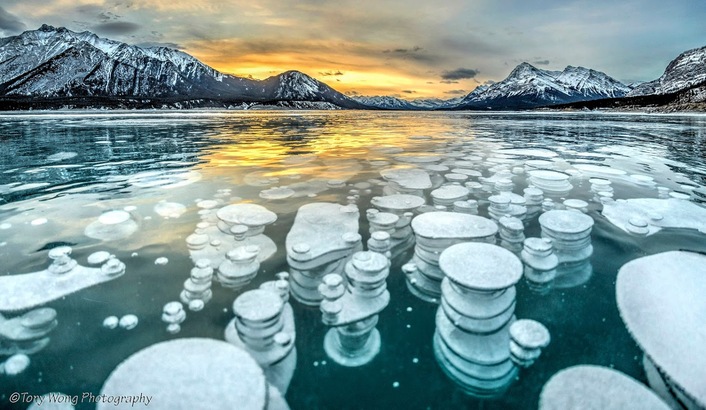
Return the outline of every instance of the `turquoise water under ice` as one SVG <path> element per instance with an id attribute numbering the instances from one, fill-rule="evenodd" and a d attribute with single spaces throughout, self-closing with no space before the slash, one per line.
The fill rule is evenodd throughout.
<path id="1" fill-rule="evenodd" d="M 706 116 L 566 113 L 252 112 L 189 111 L 185 112 L 125 112 L 0 114 L 0 276 L 40 271 L 48 265 L 47 250 L 61 244 L 71 245 L 74 259 L 85 266 L 87 255 L 99 250 L 110 251 L 126 264 L 126 273 L 118 279 L 83 290 L 47 304 L 58 312 L 59 324 L 46 348 L 31 356 L 31 365 L 17 377 L 0 376 L 0 408 L 10 408 L 11 392 L 97 394 L 111 371 L 128 356 L 154 343 L 180 337 L 223 338 L 223 329 L 232 318 L 231 305 L 237 294 L 214 283 L 213 298 L 202 312 L 188 312 L 180 334 L 169 335 L 160 319 L 163 304 L 177 299 L 192 266 L 185 240 L 200 220 L 196 200 L 215 198 L 229 204 L 241 200 L 261 204 L 277 214 L 279 220 L 264 231 L 279 247 L 274 256 L 263 263 L 249 290 L 286 269 L 284 241 L 299 206 L 316 201 L 345 203 L 352 184 L 380 179 L 380 170 L 416 155 L 440 157 L 434 163 L 452 160 L 453 153 L 485 157 L 473 168 L 491 176 L 489 169 L 500 164 L 523 167 L 527 160 L 550 161 L 552 167 L 568 171 L 580 164 L 607 166 L 619 173 L 602 176 L 613 181 L 615 198 L 657 197 L 656 187 L 637 184 L 629 175 L 652 176 L 656 184 L 690 196 L 698 204 L 706 200 Z M 617 271 L 624 263 L 638 257 L 674 249 L 706 251 L 706 237 L 694 230 L 667 229 L 646 238 L 632 236 L 607 222 L 589 189 L 588 172 L 570 179 L 575 188 L 565 197 L 589 201 L 588 215 L 594 218 L 592 276 L 582 285 L 536 294 L 521 280 L 517 287 L 516 317 L 539 320 L 550 330 L 552 341 L 535 365 L 523 371 L 502 397 L 483 401 L 464 395 L 438 367 L 431 348 L 436 307 L 409 294 L 400 267 L 411 258 L 412 249 L 394 259 L 387 283 L 392 302 L 380 315 L 381 352 L 370 364 L 357 368 L 340 367 L 327 358 L 322 346 L 325 331 L 319 311 L 292 301 L 296 319 L 298 363 L 286 398 L 292 409 L 464 408 L 535 409 L 542 386 L 555 372 L 578 363 L 609 366 L 644 382 L 640 351 L 624 327 L 616 306 L 614 285 Z M 128 238 L 102 241 L 84 236 L 84 229 L 103 212 L 132 205 L 140 228 Z M 260 191 L 276 186 L 324 187 L 329 180 L 345 180 L 348 186 L 325 189 L 317 194 L 274 201 L 259 198 Z M 104 317 L 135 313 L 141 322 L 132 330 L 102 328 Z M 370 234 L 364 216 L 372 196 L 382 195 L 382 187 L 373 183 L 370 194 L 362 192 L 358 205 L 361 211 L 360 230 L 365 242 Z M 153 211 L 159 200 L 186 205 L 186 214 L 167 220 Z M 536 216 L 526 224 L 525 236 L 539 236 L 540 228 Z M 524 174 L 514 177 L 516 194 L 528 185 Z M 157 257 L 168 257 L 167 265 L 154 265 Z M 480 215 L 487 216 L 487 205 L 481 202 Z M 509 148 L 534 149 L 530 151 L 502 151 Z M 325 183 L 302 184 L 320 179 Z"/>

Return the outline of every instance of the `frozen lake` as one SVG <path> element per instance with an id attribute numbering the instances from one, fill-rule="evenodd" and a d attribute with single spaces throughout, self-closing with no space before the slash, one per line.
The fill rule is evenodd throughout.
<path id="1" fill-rule="evenodd" d="M 0 287 L 0 313 L 7 321 L 39 305 L 55 309 L 58 323 L 45 347 L 30 356 L 30 365 L 17 376 L 0 375 L 0 408 L 7 408 L 12 392 L 98 394 L 112 370 L 132 354 L 159 342 L 188 336 L 223 340 L 235 297 L 289 270 L 285 243 L 299 208 L 312 202 L 353 203 L 359 208 L 359 232 L 365 245 L 370 235 L 366 212 L 375 198 L 390 194 L 406 184 L 429 205 L 455 194 L 448 189 L 432 198 L 431 192 L 448 179 L 469 187 L 469 199 L 477 201 L 478 215 L 490 219 L 489 198 L 499 190 L 523 196 L 530 184 L 544 189 L 556 208 L 580 207 L 593 221 L 590 237 L 593 253 L 559 273 L 554 281 L 539 287 L 524 277 L 517 283 L 514 316 L 543 322 L 552 338 L 534 365 L 521 371 L 504 392 L 487 401 L 467 395 L 441 370 L 434 353 L 435 318 L 439 305 L 422 300 L 410 291 L 402 268 L 415 254 L 413 242 L 393 255 L 387 285 L 389 304 L 379 312 L 380 353 L 360 368 L 339 366 L 324 351 L 325 326 L 319 309 L 290 298 L 296 325 L 296 368 L 285 398 L 292 409 L 459 408 L 536 409 L 542 387 L 556 372 L 579 363 L 609 366 L 645 383 L 641 351 L 626 329 L 616 305 L 615 284 L 618 268 L 637 257 L 673 250 L 706 251 L 706 225 L 688 225 L 669 215 L 684 212 L 680 205 L 659 208 L 665 222 L 646 236 L 634 233 L 642 228 L 611 200 L 644 198 L 683 201 L 702 210 L 706 199 L 706 116 L 586 113 L 298 112 L 167 112 L 17 113 L 0 113 L 0 278 L 45 270 L 49 264 L 48 250 L 69 245 L 78 264 L 89 267 L 88 256 L 105 250 L 125 264 L 125 274 L 45 302 L 11 301 L 7 288 Z M 268 242 L 259 242 L 261 262 L 257 276 L 238 291 L 213 282 L 211 299 L 200 312 L 187 309 L 179 334 L 168 333 L 162 318 L 164 305 L 178 300 L 196 260 L 186 241 L 202 221 L 212 221 L 215 233 L 216 210 L 238 203 L 259 204 L 271 212 L 259 212 Z M 523 215 L 525 237 L 540 237 L 541 206 L 528 205 Z M 136 315 L 140 322 L 132 330 L 104 327 L 104 318 Z M 0 333 L 0 363 L 9 357 L 13 344 Z M 227 231 L 242 214 L 221 212 Z M 416 171 L 428 175 L 433 187 L 420 186 Z M 226 240 L 211 246 L 225 254 Z M 38 280 L 34 287 L 54 286 Z M 76 408 L 93 408 L 81 402 Z"/>

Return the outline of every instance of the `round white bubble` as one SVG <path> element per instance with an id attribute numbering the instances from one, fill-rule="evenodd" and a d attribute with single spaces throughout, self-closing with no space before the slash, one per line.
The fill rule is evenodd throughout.
<path id="1" fill-rule="evenodd" d="M 105 225 L 113 225 L 122 223 L 127 221 L 130 219 L 130 215 L 128 212 L 121 210 L 115 210 L 109 211 L 104 213 L 99 216 L 98 221 Z"/>
<path id="2" fill-rule="evenodd" d="M 110 329 L 114 329 L 118 327 L 119 323 L 119 321 L 118 317 L 114 316 L 109 316 L 104 319 L 103 324 L 102 324 L 104 328 Z"/>
<path id="3" fill-rule="evenodd" d="M 5 361 L 3 365 L 4 369 L 4 373 L 9 376 L 13 376 L 17 375 L 21 373 L 28 367 L 30 363 L 30 359 L 27 355 L 23 354 L 16 354 L 11 356 Z"/>
<path id="4" fill-rule="evenodd" d="M 88 256 L 87 260 L 89 264 L 94 265 L 98 265 L 103 263 L 108 260 L 111 256 L 112 255 L 108 252 L 104 251 L 100 251 L 92 253 Z"/>
<path id="5" fill-rule="evenodd" d="M 119 326 L 124 329 L 129 330 L 133 329 L 137 326 L 139 321 L 137 316 L 133 314 L 128 314 L 120 318 L 119 322 Z"/>
<path id="6" fill-rule="evenodd" d="M 31 225 L 36 226 L 45 224 L 49 221 L 45 218 L 39 218 L 32 220 L 30 223 Z"/>

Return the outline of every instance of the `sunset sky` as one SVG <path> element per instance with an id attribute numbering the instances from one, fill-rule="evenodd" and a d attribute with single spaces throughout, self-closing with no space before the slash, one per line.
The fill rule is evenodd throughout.
<path id="1" fill-rule="evenodd" d="M 685 50 L 706 45 L 706 0 L 597 0 L 593 1 L 471 0 L 230 0 L 218 1 L 178 0 L 3 0 L 0 6 L 0 37 L 9 36 L 47 24 L 66 27 L 75 31 L 91 30 L 101 36 L 134 44 L 171 46 L 182 50 L 223 72 L 262 79 L 289 69 L 301 70 L 343 92 L 367 95 L 392 95 L 410 99 L 425 97 L 448 98 L 466 94 L 483 82 L 503 80 L 517 64 L 526 61 L 544 69 L 561 70 L 567 65 L 580 65 L 602 71 L 624 82 L 652 80 L 660 75 L 670 60 Z"/>

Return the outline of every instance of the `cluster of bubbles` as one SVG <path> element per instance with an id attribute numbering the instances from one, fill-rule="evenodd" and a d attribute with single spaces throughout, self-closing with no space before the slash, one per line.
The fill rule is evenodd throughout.
<path id="1" fill-rule="evenodd" d="M 407 154 L 390 148 L 391 160 L 370 160 L 382 178 L 349 184 L 346 179 L 312 180 L 274 187 L 281 179 L 257 171 L 244 177 L 246 185 L 263 188 L 258 195 L 265 205 L 234 199 L 229 188 L 219 190 L 212 199 L 196 200 L 200 221 L 184 242 L 194 264 L 179 296 L 162 307 L 161 318 L 170 334 L 179 333 L 189 311 L 199 312 L 213 299 L 213 282 L 234 293 L 233 318 L 224 329 L 224 342 L 193 337 L 155 344 L 132 355 L 117 367 L 103 385 L 102 394 L 130 391 L 131 385 L 183 408 L 185 396 L 196 406 L 201 405 L 207 392 L 230 391 L 223 400 L 245 408 L 288 408 L 282 397 L 288 390 L 297 362 L 296 331 L 290 295 L 301 304 L 320 308 L 322 324 L 331 327 L 322 342 L 328 358 L 343 366 L 354 367 L 370 363 L 381 350 L 382 339 L 377 327 L 379 314 L 391 303 L 386 281 L 397 257 L 414 246 L 413 257 L 401 266 L 410 292 L 422 300 L 438 304 L 433 340 L 434 356 L 446 375 L 466 393 L 478 397 L 495 397 L 506 391 L 521 369 L 532 365 L 551 341 L 548 329 L 537 321 L 515 318 L 516 284 L 523 278 L 538 296 L 554 289 L 584 285 L 591 277 L 593 212 L 600 209 L 607 220 L 634 237 L 648 236 L 664 228 L 688 228 L 706 232 L 706 210 L 679 193 L 658 185 L 650 176 L 631 174 L 611 167 L 558 161 L 552 151 L 528 149 L 501 149 L 486 157 L 477 154 L 475 146 L 453 141 L 429 154 Z M 687 305 L 688 315 L 703 308 L 706 259 L 701 254 L 674 252 L 640 258 L 622 267 L 616 286 L 620 314 L 645 354 L 644 364 L 651 386 L 668 404 L 682 403 L 688 408 L 703 408 L 706 401 L 704 366 L 694 366 L 673 350 L 702 353 L 705 335 L 688 321 L 667 329 L 661 328 Z M 68 246 L 50 250 L 51 266 L 40 272 L 0 277 L 0 284 L 16 295 L 0 306 L 0 312 L 36 309 L 10 319 L 0 315 L 0 354 L 11 356 L 0 365 L 0 373 L 12 377 L 31 365 L 29 356 L 48 344 L 48 334 L 57 326 L 56 311 L 38 306 L 123 275 L 126 266 L 107 251 L 94 252 L 87 259 L 90 269 L 71 259 Z M 571 403 L 595 403 L 596 397 L 607 397 L 604 408 L 620 408 L 620 403 L 653 403 L 656 409 L 663 404 L 652 392 L 618 372 L 594 366 L 579 366 L 559 372 L 543 387 L 539 408 L 565 408 Z M 298 198 L 313 197 L 327 190 L 348 190 L 344 203 L 312 202 L 300 206 L 285 241 L 288 269 L 255 289 L 249 289 L 263 262 L 275 254 L 278 246 L 264 233 L 279 217 L 269 207 Z M 103 241 L 123 240 L 138 230 L 141 220 L 134 207 L 105 211 L 84 229 L 85 236 Z M 656 198 L 615 199 L 614 180 L 654 191 Z M 179 219 L 189 208 L 176 202 L 160 201 L 153 209 L 163 219 Z M 369 229 L 366 251 L 359 226 L 361 197 L 379 189 L 382 195 L 371 197 L 365 216 Z M 139 318 L 129 315 L 108 317 L 102 322 L 106 329 L 135 329 Z M 200 368 L 221 376 L 188 385 L 180 384 Z M 571 198 L 570 193 L 588 177 L 592 198 Z M 527 237 L 524 230 L 536 221 L 541 229 L 540 237 Z M 141 174 L 134 184 L 162 184 Z M 187 173 L 182 180 L 190 183 L 199 178 Z M 165 265 L 168 259 L 158 258 L 154 264 Z M 0 229 L 11 229 L 12 225 L 3 222 Z M 655 342 L 667 336 L 669 344 Z M 358 163 L 345 165 L 359 171 Z M 185 360 L 169 360 L 177 355 Z"/>

